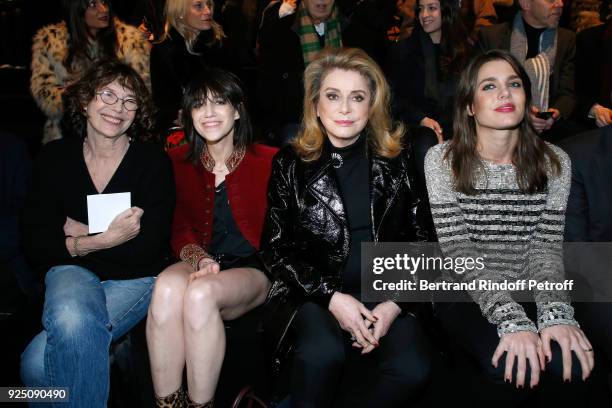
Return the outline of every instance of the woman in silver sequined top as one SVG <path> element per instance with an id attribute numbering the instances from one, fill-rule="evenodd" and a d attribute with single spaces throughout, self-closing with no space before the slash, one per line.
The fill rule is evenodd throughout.
<path id="1" fill-rule="evenodd" d="M 528 117 L 528 107 L 530 103 L 529 80 L 519 63 L 507 52 L 491 51 L 474 59 L 462 74 L 455 107 L 454 139 L 431 149 L 426 156 L 425 170 L 430 201 L 438 238 L 446 255 L 465 256 L 467 250 L 480 257 L 482 245 L 495 250 L 495 260 L 485 257 L 485 269 L 476 273 L 466 274 L 463 279 L 486 279 L 492 282 L 531 280 L 539 282 L 560 282 L 563 270 L 562 264 L 550 248 L 562 242 L 565 212 L 571 175 L 569 158 L 562 150 L 543 141 L 536 136 Z M 584 381 L 589 375 L 594 365 L 592 346 L 573 316 L 573 311 L 564 292 L 548 290 L 532 290 L 537 305 L 516 303 L 509 291 L 485 289 L 470 291 L 470 295 L 480 308 L 473 303 L 439 304 L 438 317 L 463 351 L 478 361 L 489 383 L 515 382 L 517 389 L 529 384 L 533 389 L 539 382 L 544 370 L 549 374 L 557 372 L 567 381 L 580 375 Z M 503 401 L 512 405 L 527 397 L 529 393 L 516 393 L 507 385 L 488 395 L 484 387 L 475 398 Z M 537 326 L 529 317 L 531 309 L 537 309 Z M 563 392 L 555 392 L 555 396 L 567 400 Z M 579 362 L 572 363 L 572 350 Z M 507 398 L 498 393 L 508 391 Z"/>

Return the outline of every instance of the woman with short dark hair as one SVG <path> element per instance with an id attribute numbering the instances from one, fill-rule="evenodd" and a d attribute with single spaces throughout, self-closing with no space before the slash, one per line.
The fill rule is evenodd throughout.
<path id="1" fill-rule="evenodd" d="M 109 347 L 145 317 L 156 275 L 167 265 L 167 245 L 174 202 L 174 185 L 170 160 L 158 146 L 143 141 L 150 137 L 152 106 L 149 93 L 141 77 L 129 66 L 116 62 L 101 61 L 78 81 L 67 88 L 64 94 L 65 106 L 64 125 L 75 137 L 51 142 L 44 147 L 34 169 L 33 180 L 23 214 L 24 246 L 28 257 L 45 280 L 46 291 L 42 323 L 44 330 L 32 340 L 22 355 L 21 374 L 24 384 L 31 387 L 68 387 L 70 407 L 106 407 L 109 389 Z M 130 207 L 116 215 L 105 231 L 97 234 L 90 234 L 89 218 L 93 215 L 88 199 L 116 193 L 130 193 Z"/>
<path id="2" fill-rule="evenodd" d="M 187 400 L 192 407 L 211 407 L 225 352 L 225 329 L 223 321 L 236 319 L 264 302 L 271 284 L 257 252 L 267 203 L 266 193 L 272 158 L 276 149 L 252 143 L 252 132 L 243 90 L 234 74 L 218 70 L 206 70 L 188 85 L 183 99 L 182 116 L 187 144 L 170 151 L 177 185 L 177 204 L 173 222 L 171 243 L 175 256 L 181 260 L 167 268 L 157 279 L 147 322 L 147 337 L 155 392 L 158 406 L 181 406 Z M 186 366 L 188 391 L 182 389 L 183 370 Z"/>

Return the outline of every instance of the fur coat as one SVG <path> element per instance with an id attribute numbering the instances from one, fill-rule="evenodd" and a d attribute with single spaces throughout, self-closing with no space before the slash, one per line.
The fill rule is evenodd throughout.
<path id="1" fill-rule="evenodd" d="M 43 144 L 62 137 L 59 125 L 63 110 L 62 101 L 62 96 L 64 88 L 79 78 L 87 68 L 83 63 L 75 62 L 71 73 L 64 64 L 68 53 L 68 32 L 65 22 L 42 27 L 33 38 L 30 88 L 36 102 L 47 118 L 44 130 Z M 115 18 L 117 38 L 117 58 L 135 69 L 142 77 L 150 89 L 149 61 L 150 46 L 143 34 L 135 27 L 126 24 Z"/>

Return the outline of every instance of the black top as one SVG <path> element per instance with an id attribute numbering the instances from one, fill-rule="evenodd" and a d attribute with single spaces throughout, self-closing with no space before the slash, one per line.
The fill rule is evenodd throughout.
<path id="1" fill-rule="evenodd" d="M 458 82 L 458 74 L 450 73 L 446 76 L 442 75 L 440 60 L 440 45 L 433 43 L 429 35 L 419 27 L 415 27 L 413 34 L 408 38 L 392 45 L 389 50 L 386 73 L 393 91 L 393 103 L 392 107 L 396 118 L 410 125 L 419 125 L 421 120 L 427 117 L 434 119 L 443 127 L 445 138 L 452 136 L 453 113 L 454 99 Z"/>
<path id="2" fill-rule="evenodd" d="M 67 216 L 84 224 L 88 224 L 87 205 L 87 195 L 98 194 L 88 171 L 83 154 L 82 140 L 64 139 L 46 144 L 35 163 L 31 187 L 24 207 L 23 220 L 24 250 L 32 264 L 42 276 L 51 266 L 64 265 L 78 265 L 88 269 L 103 279 L 129 279 L 157 275 L 167 264 L 169 249 L 168 245 L 175 198 L 174 181 L 170 159 L 159 147 L 141 142 L 132 142 L 121 163 L 102 193 L 131 192 L 131 205 L 143 209 L 140 231 L 136 237 L 118 246 L 94 252 L 82 257 L 71 257 L 66 247 L 63 227 Z"/>
<path id="3" fill-rule="evenodd" d="M 337 148 L 330 144 L 332 155 L 332 162 L 335 170 L 347 215 L 350 234 L 350 245 L 349 254 L 342 271 L 343 283 L 343 291 L 353 294 L 359 294 L 361 290 L 361 242 L 372 242 L 371 225 L 369 181 L 369 165 L 366 153 L 365 137 L 361 136 L 356 142 L 349 146 L 342 148 Z"/>
<path id="4" fill-rule="evenodd" d="M 547 29 L 545 28 L 535 28 L 531 26 L 523 19 L 525 29 L 528 42 L 528 49 L 526 58 L 532 58 L 538 55 L 540 51 L 540 37 L 542 33 Z"/>
<path id="5" fill-rule="evenodd" d="M 244 237 L 238 228 L 230 208 L 225 181 L 215 188 L 215 194 L 213 216 L 213 230 L 210 248 L 212 253 L 217 255 L 220 254 L 234 256 L 245 257 L 257 252 Z"/>
<path id="6" fill-rule="evenodd" d="M 234 59 L 226 39 L 220 44 L 208 45 L 213 35 L 212 30 L 202 31 L 197 38 L 193 48 L 197 55 L 192 54 L 188 51 L 184 38 L 175 29 L 171 29 L 168 38 L 161 43 L 154 46 L 151 52 L 150 67 L 151 83 L 155 105 L 158 109 L 157 122 L 158 129 L 163 133 L 173 126 L 173 122 L 177 117 L 180 107 L 184 89 L 195 75 L 208 67 L 219 68 L 234 71 L 240 66 Z"/>

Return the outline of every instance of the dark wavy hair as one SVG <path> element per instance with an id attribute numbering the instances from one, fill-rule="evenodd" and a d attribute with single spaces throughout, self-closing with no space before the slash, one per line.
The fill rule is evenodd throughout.
<path id="1" fill-rule="evenodd" d="M 134 120 L 126 132 L 132 140 L 152 140 L 153 118 L 154 109 L 150 93 L 140 75 L 131 67 L 115 60 L 104 60 L 96 63 L 86 72 L 82 78 L 67 88 L 63 94 L 64 114 L 61 121 L 62 134 L 66 137 L 85 138 L 87 130 L 87 119 L 84 109 L 90 101 L 97 97 L 96 93 L 103 87 L 117 80 L 121 86 L 133 92 L 138 105 Z"/>
<path id="2" fill-rule="evenodd" d="M 531 104 L 531 87 L 529 77 L 521 65 L 510 52 L 499 50 L 492 50 L 474 57 L 463 72 L 457 90 L 455 102 L 453 137 L 449 143 L 449 148 L 446 153 L 445 158 L 449 160 L 454 178 L 455 190 L 470 195 L 475 195 L 477 191 L 474 186 L 475 175 L 482 169 L 483 164 L 477 150 L 477 136 L 475 118 L 469 114 L 469 110 L 473 103 L 478 84 L 477 80 L 479 72 L 483 65 L 489 62 L 500 60 L 507 62 L 522 81 L 525 94 L 525 103 L 524 116 L 518 127 L 519 134 L 518 143 L 514 152 L 512 161 L 516 168 L 518 186 L 523 193 L 531 194 L 545 191 L 549 175 L 558 176 L 561 171 L 560 161 L 555 153 L 535 132 L 529 114 L 529 108 Z"/>
<path id="3" fill-rule="evenodd" d="M 200 73 L 191 80 L 184 93 L 183 99 L 181 120 L 189 147 L 186 157 L 187 160 L 191 160 L 194 165 L 198 163 L 203 149 L 206 142 L 197 132 L 193 124 L 192 110 L 200 107 L 211 97 L 219 98 L 234 107 L 240 116 L 234 123 L 234 146 L 248 148 L 252 143 L 253 137 L 251 123 L 246 106 L 246 97 L 240 80 L 233 74 L 223 70 L 210 68 Z"/>
<path id="4" fill-rule="evenodd" d="M 457 0 L 440 0 L 441 19 L 440 66 L 440 72 L 444 78 L 450 75 L 458 74 L 462 71 L 466 64 L 469 56 L 468 43 L 468 32 L 461 18 L 459 5 Z M 419 30 L 423 30 L 418 17 L 420 7 L 419 0 L 417 0 L 415 7 L 416 26 Z"/>
<path id="5" fill-rule="evenodd" d="M 74 60 L 86 61 L 87 65 L 94 62 L 88 52 L 90 38 L 85 21 L 85 13 L 91 0 L 63 0 L 62 4 L 65 16 L 64 20 L 67 26 L 69 41 L 68 52 L 64 64 L 70 72 Z M 111 59 L 115 57 L 118 45 L 116 29 L 115 28 L 115 18 L 110 0 L 104 0 L 108 8 L 109 16 L 109 26 L 98 31 L 95 38 L 96 43 L 101 51 L 102 59 Z"/>

